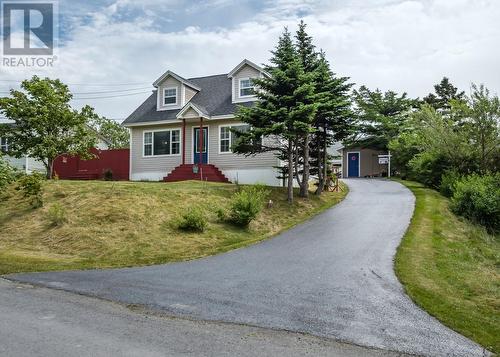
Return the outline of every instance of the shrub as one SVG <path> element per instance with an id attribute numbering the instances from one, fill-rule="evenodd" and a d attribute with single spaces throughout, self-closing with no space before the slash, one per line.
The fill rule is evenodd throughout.
<path id="1" fill-rule="evenodd" d="M 206 217 L 203 214 L 200 209 L 196 208 L 192 208 L 185 213 L 183 215 L 179 221 L 177 225 L 179 229 L 187 231 L 193 231 L 202 232 L 206 229 L 207 223 Z"/>
<path id="2" fill-rule="evenodd" d="M 453 170 L 449 170 L 444 173 L 441 178 L 440 189 L 440 193 L 446 197 L 452 197 L 455 190 L 456 183 L 460 180 L 461 176 L 457 171 Z"/>
<path id="3" fill-rule="evenodd" d="M 227 220 L 227 213 L 225 209 L 219 207 L 219 208 L 216 209 L 216 213 L 217 217 L 220 222 L 223 222 Z"/>
<path id="4" fill-rule="evenodd" d="M 452 166 L 448 160 L 444 156 L 430 152 L 422 152 L 413 157 L 409 162 L 408 165 L 410 169 L 410 177 L 424 184 L 425 185 L 436 189 L 440 187 L 441 178 L 444 172 L 448 170 Z"/>
<path id="5" fill-rule="evenodd" d="M 58 203 L 54 203 L 49 209 L 47 213 L 47 216 L 49 220 L 53 226 L 60 226 L 67 221 L 65 209 Z"/>
<path id="6" fill-rule="evenodd" d="M 231 201 L 228 219 L 233 224 L 244 227 L 248 226 L 252 220 L 254 220 L 261 210 L 269 191 L 261 185 L 256 185 L 252 186 L 248 186 L 243 188 L 234 194 Z"/>
<path id="7" fill-rule="evenodd" d="M 483 225 L 491 231 L 497 232 L 500 231 L 500 173 L 492 175 L 486 175 L 482 176 L 476 175 L 467 176 L 457 181 L 455 187 L 451 202 L 451 208 L 454 213 L 461 215 L 477 223 Z"/>
<path id="8" fill-rule="evenodd" d="M 33 172 L 32 174 L 23 176 L 18 180 L 19 184 L 17 189 L 21 190 L 23 192 L 23 196 L 30 199 L 30 202 L 33 207 L 36 208 L 43 206 L 43 186 L 44 176 L 37 172 Z"/>
<path id="9" fill-rule="evenodd" d="M 105 169 L 103 173 L 103 177 L 105 181 L 112 181 L 113 179 L 113 171 L 110 169 Z"/>

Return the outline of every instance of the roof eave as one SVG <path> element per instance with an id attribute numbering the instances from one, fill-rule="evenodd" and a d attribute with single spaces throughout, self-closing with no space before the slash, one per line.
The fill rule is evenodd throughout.
<path id="1" fill-rule="evenodd" d="M 205 118 L 209 119 L 210 117 L 209 115 L 205 113 L 197 107 L 194 103 L 190 102 L 188 102 L 179 112 L 176 116 L 177 119 L 181 119 L 183 118 L 183 114 L 190 108 L 191 108 L 197 112 L 199 116 Z"/>
<path id="2" fill-rule="evenodd" d="M 268 73 L 260 66 L 247 59 L 245 59 L 237 65 L 234 69 L 229 72 L 227 76 L 228 78 L 232 78 L 236 72 L 237 73 L 244 65 L 248 65 L 253 68 L 266 75 L 266 76 L 270 76 L 269 73 Z"/>
<path id="3" fill-rule="evenodd" d="M 185 85 L 198 91 L 202 90 L 201 89 L 200 87 L 196 86 L 196 85 L 180 76 L 169 70 L 166 72 L 156 80 L 153 84 L 154 87 L 157 88 L 161 82 L 167 78 L 169 76 L 171 76 L 179 81 Z"/>

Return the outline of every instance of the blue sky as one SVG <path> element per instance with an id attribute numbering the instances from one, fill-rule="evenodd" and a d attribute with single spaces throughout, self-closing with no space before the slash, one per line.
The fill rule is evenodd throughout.
<path id="1" fill-rule="evenodd" d="M 53 69 L 45 70 L 0 67 L 0 94 L 17 85 L 20 80 L 35 74 L 59 78 L 68 83 L 78 99 L 73 103 L 77 107 L 87 103 L 93 106 L 103 115 L 113 118 L 124 118 L 149 95 L 154 80 L 168 69 L 186 77 L 198 76 L 228 72 L 245 57 L 259 64 L 267 62 L 273 47 L 285 25 L 293 32 L 301 18 L 305 20 L 318 48 L 325 50 L 335 72 L 348 77 L 357 85 L 365 84 L 372 88 L 406 91 L 412 96 L 423 96 L 445 75 L 467 92 L 471 82 L 484 83 L 495 93 L 500 90 L 500 72 L 497 67 L 500 59 L 500 27 L 497 22 L 500 17 L 500 7 L 495 0 L 277 0 L 250 1 L 216 0 L 187 1 L 175 0 L 109 0 L 103 1 L 61 0 L 59 4 L 60 20 L 60 45 L 57 64 Z M 112 95 L 133 94 L 107 98 Z"/>
<path id="2" fill-rule="evenodd" d="M 214 30 L 221 27 L 231 28 L 254 17 L 267 6 L 269 2 L 246 0 L 234 1 L 220 0 L 212 1 L 208 0 L 196 1 L 117 1 L 111 0 L 103 1 L 65 0 L 60 2 L 61 22 L 61 35 L 63 39 L 71 38 L 75 23 L 89 23 L 93 20 L 89 13 L 104 11 L 111 7 L 116 7 L 116 11 L 108 17 L 113 23 L 134 22 L 137 18 L 146 17 L 152 20 L 151 29 L 161 32 L 172 32 L 181 31 L 187 27 L 193 26 L 202 28 L 206 30 Z M 225 20 L 221 26 L 221 19 Z"/>

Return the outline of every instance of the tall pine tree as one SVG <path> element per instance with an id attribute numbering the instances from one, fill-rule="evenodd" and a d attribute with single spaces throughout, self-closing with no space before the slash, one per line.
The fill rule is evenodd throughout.
<path id="1" fill-rule="evenodd" d="M 310 148 L 311 134 L 315 131 L 313 125 L 314 117 L 309 118 L 303 118 L 311 120 L 303 120 L 302 131 L 297 139 L 296 148 L 297 149 L 295 171 L 298 178 L 302 172 L 302 178 L 298 180 L 300 187 L 300 197 L 308 197 L 309 189 L 310 167 Z M 317 71 L 319 63 L 318 56 L 314 46 L 312 37 L 306 33 L 306 24 L 301 20 L 295 37 L 296 41 L 295 43 L 298 55 L 305 74 L 310 82 L 312 83 L 315 89 L 318 75 Z M 311 103 L 316 103 L 316 92 L 309 99 Z M 300 171 L 298 165 L 302 166 Z"/>
<path id="2" fill-rule="evenodd" d="M 258 89 L 256 94 L 259 99 L 254 107 L 240 107 L 236 117 L 252 126 L 252 130 L 241 134 L 233 150 L 238 153 L 243 153 L 249 155 L 265 151 L 274 151 L 278 157 L 285 159 L 287 167 L 287 178 L 288 182 L 287 195 L 288 202 L 293 202 L 293 188 L 294 168 L 297 140 L 309 130 L 309 124 L 314 116 L 316 107 L 312 99 L 314 87 L 309 76 L 305 73 L 300 59 L 294 46 L 289 31 L 285 28 L 270 59 L 271 64 L 264 67 L 268 75 L 253 81 Z"/>
<path id="3" fill-rule="evenodd" d="M 465 101 L 466 97 L 464 91 L 459 92 L 457 88 L 451 83 L 447 77 L 443 77 L 440 83 L 434 85 L 435 93 L 430 93 L 425 97 L 423 99 L 423 103 L 427 103 L 437 110 L 445 114 L 449 113 L 451 109 L 451 101 L 454 100 Z"/>
<path id="4" fill-rule="evenodd" d="M 319 55 L 318 65 L 316 71 L 315 93 L 318 106 L 314 121 L 315 131 L 311 145 L 311 174 L 316 174 L 318 177 L 318 186 L 316 192 L 317 196 L 321 194 L 327 181 L 328 169 L 329 164 L 328 149 L 334 142 L 343 140 L 351 133 L 354 122 L 354 115 L 351 109 L 350 91 L 353 84 L 349 82 L 349 77 L 338 77 L 332 72 L 323 52 Z"/>

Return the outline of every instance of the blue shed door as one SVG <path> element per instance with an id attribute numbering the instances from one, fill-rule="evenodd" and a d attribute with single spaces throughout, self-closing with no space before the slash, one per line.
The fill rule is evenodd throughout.
<path id="1" fill-rule="evenodd" d="M 348 169 L 348 177 L 359 177 L 360 173 L 359 172 L 359 153 L 347 153 Z"/>

